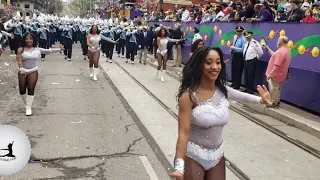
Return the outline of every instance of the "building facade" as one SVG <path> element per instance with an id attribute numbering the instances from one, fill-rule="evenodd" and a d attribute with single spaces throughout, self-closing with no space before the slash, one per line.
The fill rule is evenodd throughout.
<path id="1" fill-rule="evenodd" d="M 1 0 L 0 8 L 8 13 L 9 12 L 10 14 L 14 14 L 18 11 L 20 11 L 23 17 L 27 15 L 28 16 L 32 15 L 34 11 L 38 11 L 43 12 L 45 4 L 42 1 L 38 0 Z"/>

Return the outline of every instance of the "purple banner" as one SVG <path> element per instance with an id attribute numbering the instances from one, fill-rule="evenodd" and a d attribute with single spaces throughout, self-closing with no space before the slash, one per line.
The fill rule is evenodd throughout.
<path id="1" fill-rule="evenodd" d="M 138 11 L 132 11 L 131 9 L 130 14 L 130 19 L 133 20 L 136 16 L 140 16 L 144 14 L 146 12 Z"/>
<path id="2" fill-rule="evenodd" d="M 191 42 L 193 38 L 193 28 L 196 27 L 200 29 L 200 33 L 204 39 L 205 45 L 220 47 L 223 51 L 225 55 L 225 59 L 231 59 L 230 49 L 230 45 L 232 45 L 235 33 L 235 27 L 240 25 L 244 27 L 245 29 L 254 33 L 254 39 L 260 42 L 265 42 L 273 51 L 277 50 L 277 38 L 284 35 L 288 37 L 289 41 L 288 45 L 291 49 L 291 59 L 289 80 L 283 86 L 281 93 L 282 100 L 286 101 L 310 110 L 320 113 L 320 96 L 317 91 L 320 87 L 320 58 L 319 54 L 320 44 L 320 23 L 245 23 L 233 23 L 229 22 L 219 23 L 212 23 L 199 25 L 192 22 L 190 23 L 182 23 L 183 25 L 182 29 L 185 33 L 187 39 L 186 46 L 183 50 L 183 57 L 185 64 L 188 60 L 188 55 L 190 50 Z M 270 56 L 266 51 L 259 62 L 256 74 L 256 84 L 266 84 L 265 79 L 265 72 Z M 173 27 L 176 22 L 150 22 L 149 25 L 162 24 L 166 26 Z M 227 68 L 228 76 L 231 77 L 231 62 L 229 62 Z"/>

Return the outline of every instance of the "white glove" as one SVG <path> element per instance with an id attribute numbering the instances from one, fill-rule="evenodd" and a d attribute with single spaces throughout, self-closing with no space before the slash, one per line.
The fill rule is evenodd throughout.
<path id="1" fill-rule="evenodd" d="M 141 45 L 137 46 L 140 48 L 138 49 L 141 49 Z"/>

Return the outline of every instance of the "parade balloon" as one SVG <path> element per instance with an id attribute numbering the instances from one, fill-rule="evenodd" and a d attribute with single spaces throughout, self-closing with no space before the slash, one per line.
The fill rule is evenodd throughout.
<path id="1" fill-rule="evenodd" d="M 289 45 L 287 46 L 291 49 L 293 46 L 293 42 L 294 41 L 290 40 L 287 45 Z"/>
<path id="2" fill-rule="evenodd" d="M 271 30 L 269 34 L 269 36 L 272 40 L 275 36 L 275 34 L 274 30 Z"/>
<path id="3" fill-rule="evenodd" d="M 311 52 L 311 53 L 313 57 L 317 57 L 319 53 L 319 48 L 318 47 L 314 47 Z"/>
<path id="4" fill-rule="evenodd" d="M 298 49 L 298 51 L 300 54 L 304 54 L 305 50 L 305 47 L 302 45 L 300 45 Z"/>

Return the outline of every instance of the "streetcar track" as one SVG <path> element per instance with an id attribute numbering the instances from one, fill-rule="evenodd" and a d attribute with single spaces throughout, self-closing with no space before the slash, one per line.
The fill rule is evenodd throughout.
<path id="1" fill-rule="evenodd" d="M 157 102 L 172 116 L 178 121 L 178 115 L 174 112 L 172 110 L 150 91 L 141 83 L 124 68 L 117 62 L 116 61 L 112 61 L 120 68 L 135 82 L 144 90 Z M 233 163 L 226 157 L 225 158 L 225 164 L 229 170 L 233 172 L 240 180 L 251 180 L 248 176 Z"/>
<path id="2" fill-rule="evenodd" d="M 236 108 L 231 105 L 228 107 L 233 111 L 241 115 L 251 121 L 264 128 L 282 138 L 298 147 L 312 155 L 320 159 L 320 151 L 294 138 L 280 130 L 261 120 L 253 116 L 247 112 L 243 110 Z M 166 75 L 167 75 L 178 81 L 180 81 L 180 78 L 174 75 L 173 74 L 173 73 L 167 71 Z M 150 66 L 155 68 L 156 66 L 153 64 L 149 62 L 147 62 Z M 168 68 L 171 69 L 171 67 Z"/>

